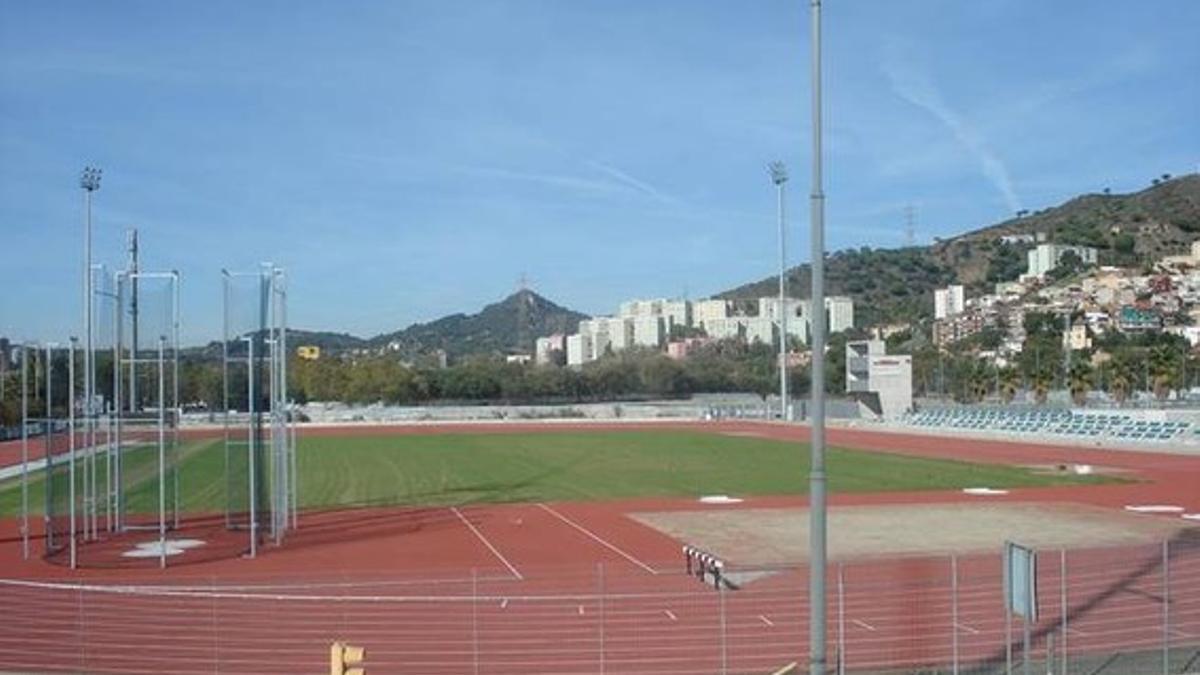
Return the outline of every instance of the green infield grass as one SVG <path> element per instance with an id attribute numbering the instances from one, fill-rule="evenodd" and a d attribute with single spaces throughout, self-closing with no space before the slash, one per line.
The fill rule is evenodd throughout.
<path id="1" fill-rule="evenodd" d="M 527 433 L 301 437 L 298 454 L 300 502 L 304 508 L 391 504 L 432 505 L 559 500 L 595 500 L 635 497 L 693 497 L 712 494 L 746 495 L 801 494 L 807 492 L 808 445 L 761 438 L 676 430 L 630 431 L 603 430 Z M 827 464 L 830 492 L 872 492 L 918 490 L 952 490 L 977 486 L 1004 488 L 1111 483 L 1119 479 L 1103 476 L 1048 475 L 1017 467 L 969 462 L 971 443 L 963 443 L 963 461 L 917 458 L 836 447 L 828 449 Z M 183 512 L 214 512 L 225 508 L 224 448 L 220 439 L 183 444 L 179 479 Z M 142 478 L 129 496 L 130 511 L 151 510 L 157 505 L 156 473 L 136 462 Z M 0 516 L 20 513 L 20 481 L 11 479 L 0 485 Z M 44 503 L 41 478 L 37 476 L 30 484 L 31 511 L 40 513 Z"/>

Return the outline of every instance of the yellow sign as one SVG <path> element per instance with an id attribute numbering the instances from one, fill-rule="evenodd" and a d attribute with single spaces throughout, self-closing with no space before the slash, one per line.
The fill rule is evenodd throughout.
<path id="1" fill-rule="evenodd" d="M 332 644 L 330 650 L 330 675 L 365 675 L 365 670 L 362 666 L 365 658 L 365 648 L 352 646 L 339 641 Z"/>

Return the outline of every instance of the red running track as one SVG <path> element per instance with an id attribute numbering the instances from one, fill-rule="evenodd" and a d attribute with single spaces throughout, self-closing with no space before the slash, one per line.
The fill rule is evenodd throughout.
<path id="1" fill-rule="evenodd" d="M 53 562 L 20 560 L 14 521 L 0 523 L 0 604 L 8 615 L 0 624 L 0 669 L 108 672 L 302 672 L 323 668 L 330 640 L 343 639 L 367 647 L 370 672 L 463 673 L 635 673 L 768 672 L 790 661 L 803 661 L 807 634 L 806 572 L 802 567 L 780 569 L 738 591 L 719 593 L 682 574 L 677 542 L 625 516 L 634 511 L 698 507 L 692 500 L 640 500 L 596 503 L 521 504 L 451 509 L 368 509 L 308 514 L 282 549 L 267 548 L 257 560 L 235 559 L 238 542 L 226 545 L 214 534 L 208 553 L 189 553 L 164 572 L 117 556 L 133 543 L 128 536 L 82 547 L 97 565 L 73 574 Z M 950 558 L 856 561 L 841 567 L 843 591 L 839 623 L 837 567 L 830 578 L 830 654 L 842 647 L 846 666 L 855 671 L 949 665 L 956 654 L 963 665 L 1002 662 L 1005 642 L 998 555 L 958 558 L 955 596 Z M 1042 654 L 1051 635 L 1061 647 L 1061 591 L 1067 594 L 1067 652 L 1073 662 L 1117 653 L 1109 672 L 1134 672 L 1138 652 L 1156 653 L 1166 641 L 1181 670 L 1200 644 L 1200 543 L 1183 536 L 1169 546 L 1166 568 L 1158 545 L 1068 552 L 1064 584 L 1056 551 L 1040 557 L 1041 618 L 1034 631 L 1035 654 Z M 969 441 L 972 460 L 1030 464 L 1081 462 L 1124 469 L 1142 482 L 1113 486 L 1018 490 L 1000 499 L 1027 502 L 1078 502 L 1120 509 L 1124 503 L 1173 501 L 1200 512 L 1200 465 L 1186 456 Z M 962 440 L 830 429 L 831 444 L 930 456 L 962 457 Z M 836 494 L 831 503 L 916 503 L 964 499 L 958 493 Z M 803 429 L 748 423 L 701 426 L 717 431 L 802 439 Z M 750 498 L 741 507 L 803 505 L 803 498 Z M 561 425 L 501 425 L 504 431 L 562 429 Z M 452 430 L 494 433 L 497 428 L 472 425 Z M 213 524 L 197 518 L 188 531 L 203 532 Z M 393 433 L 371 426 L 355 433 Z M 417 433 L 446 431 L 419 426 Z"/>

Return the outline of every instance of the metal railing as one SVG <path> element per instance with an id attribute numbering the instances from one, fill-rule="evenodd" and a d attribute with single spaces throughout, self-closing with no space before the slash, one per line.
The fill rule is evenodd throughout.
<path id="1" fill-rule="evenodd" d="M 699 582 L 679 560 L 656 567 L 653 574 L 616 560 L 588 567 L 524 568 L 520 580 L 502 568 L 393 573 L 270 574 L 257 578 L 188 577 L 181 567 L 169 582 L 0 580 L 0 670 L 51 672 L 318 672 L 328 659 L 328 644 L 339 639 L 367 648 L 367 673 L 770 673 L 791 662 L 806 663 L 807 636 L 806 569 L 790 566 L 730 569 L 726 573 L 736 589 Z M 1006 630 L 999 555 L 920 557 L 835 564 L 831 567 L 829 618 L 831 673 L 997 674 L 1006 672 L 1069 675 L 1161 675 L 1200 671 L 1200 542 L 1184 537 L 1151 546 L 1038 552 L 1039 620 L 1030 626 L 1029 671 L 1022 653 L 1019 623 Z"/>

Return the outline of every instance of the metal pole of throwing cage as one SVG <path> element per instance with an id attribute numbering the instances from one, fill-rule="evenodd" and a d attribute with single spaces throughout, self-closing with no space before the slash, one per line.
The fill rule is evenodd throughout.
<path id="1" fill-rule="evenodd" d="M 114 399 L 113 406 L 115 413 L 113 455 L 112 459 L 113 489 L 111 497 L 113 504 L 113 531 L 120 532 L 124 530 L 124 501 L 122 485 L 122 446 L 123 426 L 122 421 L 125 410 L 125 400 L 128 395 L 124 386 L 123 365 L 125 345 L 124 324 L 123 314 L 124 310 L 125 286 L 128 277 L 120 270 L 113 274 L 116 292 L 114 352 L 113 361 Z"/>
<path id="2" fill-rule="evenodd" d="M 158 429 L 159 507 L 159 527 L 160 567 L 166 568 L 166 515 L 165 511 L 166 445 L 165 426 L 166 422 L 165 389 L 165 349 L 166 337 L 160 335 L 158 349 L 158 388 L 159 412 Z"/>
<path id="3" fill-rule="evenodd" d="M 247 361 L 248 381 L 248 402 L 247 409 L 249 417 L 248 468 L 249 479 L 250 551 L 250 558 L 256 557 L 257 547 L 257 527 L 255 470 L 256 438 L 254 421 L 255 407 L 255 396 L 254 349 L 253 338 L 246 338 L 248 349 Z"/>
<path id="4" fill-rule="evenodd" d="M 22 460 L 21 483 L 21 498 L 22 502 L 21 517 L 22 555 L 24 560 L 29 558 L 28 475 L 29 454 L 28 449 L 28 365 L 30 351 L 28 345 L 23 344 L 21 348 L 21 448 Z"/>
<path id="5" fill-rule="evenodd" d="M 43 366 L 45 381 L 45 420 L 43 426 L 43 443 L 47 468 L 51 460 L 52 451 L 53 431 L 52 397 L 53 393 L 52 380 L 52 345 L 46 344 L 44 352 L 44 360 Z M 43 513 L 43 530 L 45 534 L 47 546 L 51 543 L 50 519 L 52 511 L 50 507 L 51 490 L 47 488 L 44 493 L 44 503 L 46 507 Z M 52 488 L 52 482 L 45 483 L 48 488 Z"/>
<path id="6" fill-rule="evenodd" d="M 179 437 L 182 414 L 180 395 L 179 358 L 181 321 L 180 316 L 180 275 L 176 270 L 171 273 L 173 295 L 172 332 L 172 436 L 171 443 L 173 514 L 173 528 L 178 531 L 180 523 L 179 457 Z"/>
<path id="7" fill-rule="evenodd" d="M 70 568 L 74 570 L 77 566 L 76 517 L 76 442 L 75 383 L 75 350 L 78 338 L 71 337 L 68 351 L 68 416 L 69 444 L 69 487 L 68 491 L 69 511 L 69 531 Z"/>

